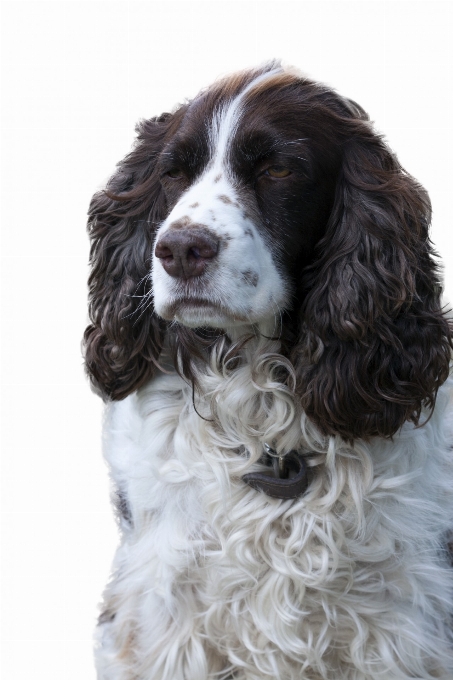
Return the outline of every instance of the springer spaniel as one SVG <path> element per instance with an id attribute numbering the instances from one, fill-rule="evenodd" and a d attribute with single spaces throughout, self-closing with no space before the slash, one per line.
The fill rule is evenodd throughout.
<path id="1" fill-rule="evenodd" d="M 90 205 L 89 230 L 91 239 L 90 324 L 85 333 L 86 365 L 94 386 L 106 398 L 105 451 L 114 483 L 122 538 L 97 631 L 97 669 L 101 680 L 387 680 L 453 678 L 452 623 L 453 580 L 446 546 L 453 521 L 453 422 L 449 373 L 453 329 L 440 304 L 441 289 L 428 232 L 430 205 L 426 192 L 399 164 L 357 103 L 274 63 L 220 80 L 174 111 L 139 123 L 136 146 Z"/>

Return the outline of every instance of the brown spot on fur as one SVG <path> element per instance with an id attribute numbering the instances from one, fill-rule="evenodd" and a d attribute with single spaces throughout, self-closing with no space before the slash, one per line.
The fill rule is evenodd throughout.
<path id="1" fill-rule="evenodd" d="M 188 207 L 192 208 L 196 208 L 200 205 L 198 204 L 200 203 L 196 202 L 192 204 Z"/>
<path id="2" fill-rule="evenodd" d="M 244 230 L 244 234 L 248 236 L 253 239 L 254 237 L 254 235 L 252 229 L 249 227 L 248 227 Z"/>
<path id="3" fill-rule="evenodd" d="M 241 280 L 248 285 L 255 287 L 258 285 L 259 277 L 259 275 L 255 272 L 251 270 L 247 270 L 243 272 L 241 272 Z"/>
<path id="4" fill-rule="evenodd" d="M 221 195 L 217 196 L 217 198 L 224 203 L 228 205 L 232 205 L 236 207 L 239 207 L 237 203 L 235 202 L 230 198 L 226 195 Z"/>
<path id="5" fill-rule="evenodd" d="M 132 623 L 127 623 L 129 630 L 124 630 L 127 626 L 123 626 L 123 630 L 126 634 L 126 636 L 119 651 L 118 658 L 123 660 L 132 662 L 135 656 L 135 653 L 137 649 L 137 638 L 136 634 L 135 629 L 132 628 Z"/>
<path id="6" fill-rule="evenodd" d="M 214 183 L 218 183 L 222 177 L 222 175 L 220 172 L 214 179 Z"/>
<path id="7" fill-rule="evenodd" d="M 179 229 L 187 227 L 193 224 L 193 223 L 192 219 L 187 216 L 184 216 L 171 223 L 170 228 L 173 229 Z"/>

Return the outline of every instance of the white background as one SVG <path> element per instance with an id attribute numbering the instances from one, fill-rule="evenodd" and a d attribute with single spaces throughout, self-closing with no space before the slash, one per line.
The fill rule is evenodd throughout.
<path id="1" fill-rule="evenodd" d="M 101 592 L 107 580 L 117 537 L 109 500 L 107 471 L 102 461 L 100 441 L 101 403 L 90 391 L 82 369 L 80 341 L 86 322 L 86 288 L 88 243 L 85 232 L 86 212 L 92 193 L 104 184 L 116 162 L 130 150 L 136 120 L 169 110 L 220 75 L 278 57 L 356 100 L 368 111 L 406 168 L 428 188 L 434 206 L 433 239 L 446 264 L 447 298 L 453 299 L 453 268 L 451 227 L 453 86 L 451 50 L 452 34 L 452 3 L 434 1 L 326 2 L 172 1 L 158 2 L 4 2 L 3 37 L 3 392 L 4 444 L 3 467 L 3 666 L 5 680 L 45 677 L 49 680 L 94 680 L 91 639 Z"/>

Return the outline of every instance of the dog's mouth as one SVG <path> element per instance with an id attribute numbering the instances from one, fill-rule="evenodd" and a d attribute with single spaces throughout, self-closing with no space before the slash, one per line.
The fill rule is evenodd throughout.
<path id="1" fill-rule="evenodd" d="M 219 301 L 211 300 L 199 297 L 178 296 L 177 298 L 173 298 L 169 303 L 159 310 L 160 316 L 168 321 L 176 321 L 181 324 L 193 328 L 203 326 L 215 328 L 223 328 L 247 324 L 251 323 L 249 317 L 234 310 Z"/>

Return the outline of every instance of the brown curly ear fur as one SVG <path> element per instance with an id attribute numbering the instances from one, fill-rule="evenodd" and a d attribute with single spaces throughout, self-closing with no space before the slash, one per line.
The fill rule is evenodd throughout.
<path id="1" fill-rule="evenodd" d="M 306 274 L 300 338 L 293 354 L 302 406 L 324 434 L 338 434 L 347 439 L 392 436 L 406 420 L 418 424 L 422 406 L 433 408 L 438 388 L 448 377 L 452 343 L 452 329 L 440 306 L 441 287 L 428 234 L 431 213 L 429 198 L 421 186 L 403 170 L 396 159 L 365 120 L 343 120 L 343 166 L 337 187 L 336 198 L 326 234 L 317 247 L 317 258 Z"/>
<path id="2" fill-rule="evenodd" d="M 108 183 L 106 190 L 98 193 L 92 199 L 89 211 L 88 230 L 91 241 L 90 262 L 92 269 L 89 281 L 89 313 L 91 322 L 84 334 L 86 368 L 95 390 L 112 399 L 122 399 L 152 377 L 162 347 L 164 324 L 154 313 L 150 281 L 150 266 L 153 242 L 156 225 L 165 217 L 166 207 L 159 180 L 155 175 L 155 163 L 167 136 L 177 128 L 182 112 L 181 108 L 177 114 L 166 114 L 141 123 L 137 127 L 138 138 L 135 148 L 119 165 L 117 171 Z"/>

